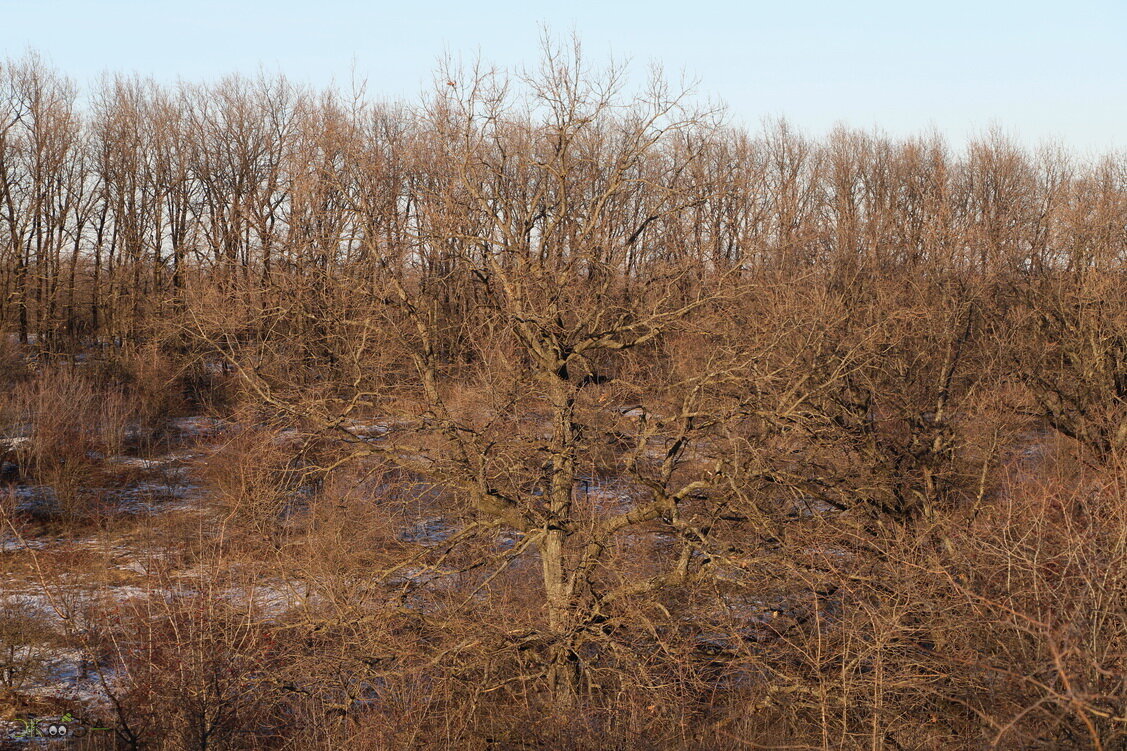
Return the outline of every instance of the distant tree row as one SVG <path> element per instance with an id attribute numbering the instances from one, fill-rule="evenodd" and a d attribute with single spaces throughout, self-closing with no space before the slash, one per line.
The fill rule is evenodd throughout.
<path id="1" fill-rule="evenodd" d="M 140 341 L 151 335 L 153 322 L 174 315 L 192 295 L 218 293 L 235 310 L 256 315 L 296 298 L 318 306 L 332 281 L 346 280 L 354 293 L 383 298 L 388 274 L 421 286 L 441 281 L 449 314 L 466 304 L 465 258 L 495 256 L 510 266 L 534 254 L 591 278 L 608 273 L 628 285 L 670 264 L 691 263 L 699 280 L 737 268 L 741 274 L 814 274 L 847 287 L 893 272 L 1040 276 L 1119 266 L 1127 249 L 1127 162 L 1122 155 L 1083 161 L 1051 147 L 1032 154 L 994 135 L 954 154 L 937 135 L 901 140 L 843 129 L 816 143 L 779 121 L 756 133 L 726 127 L 659 83 L 621 107 L 623 80 L 613 71 L 595 85 L 574 72 L 527 82 L 522 92 L 489 72 L 446 72 L 425 105 L 409 108 L 305 89 L 280 78 L 228 78 L 217 84 L 165 86 L 137 77 L 108 78 L 81 100 L 73 82 L 33 55 L 0 64 L 0 321 L 24 341 L 36 336 L 41 343 Z M 572 211 L 575 198 L 606 198 L 593 217 Z"/>

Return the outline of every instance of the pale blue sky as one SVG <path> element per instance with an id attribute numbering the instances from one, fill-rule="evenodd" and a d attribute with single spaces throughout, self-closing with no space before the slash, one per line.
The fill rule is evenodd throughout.
<path id="1" fill-rule="evenodd" d="M 1127 0 L 996 0 L 929 2 L 878 0 L 665 1 L 463 2 L 328 0 L 0 0 L 0 57 L 17 56 L 30 47 L 84 84 L 106 71 L 140 72 L 164 80 L 208 80 L 233 72 L 279 71 L 316 85 L 350 80 L 353 64 L 374 95 L 415 100 L 429 83 L 438 58 L 446 52 L 508 66 L 535 63 L 542 24 L 561 36 L 577 31 L 589 59 L 628 58 L 639 72 L 657 60 L 675 77 L 682 71 L 699 80 L 699 91 L 728 103 L 732 121 L 757 127 L 763 117 L 781 115 L 816 136 L 839 122 L 902 136 L 934 127 L 957 145 L 995 125 L 1030 146 L 1051 138 L 1083 153 L 1127 148 Z"/>

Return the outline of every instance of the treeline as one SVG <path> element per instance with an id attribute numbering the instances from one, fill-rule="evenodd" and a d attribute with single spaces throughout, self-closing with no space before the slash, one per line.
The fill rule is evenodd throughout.
<path id="1" fill-rule="evenodd" d="M 185 297 L 206 289 L 222 290 L 261 310 L 297 289 L 309 294 L 331 280 L 347 277 L 359 294 L 373 294 L 388 273 L 445 281 L 463 253 L 531 253 L 543 234 L 559 236 L 544 252 L 565 256 L 590 252 L 575 246 L 576 236 L 590 229 L 568 211 L 564 191 L 593 195 L 618 180 L 614 202 L 598 209 L 614 219 L 598 239 L 594 260 L 624 278 L 642 278 L 654 264 L 692 262 L 702 277 L 735 267 L 750 273 L 829 275 L 851 285 L 859 276 L 939 270 L 984 275 L 1042 275 L 1114 267 L 1123 257 L 1127 166 L 1121 155 L 1082 162 L 1055 148 L 1031 154 L 1001 137 L 989 137 L 956 154 L 937 136 L 900 140 L 842 129 L 818 143 L 777 122 L 756 133 L 717 126 L 706 112 L 690 112 L 666 92 L 653 91 L 641 109 L 622 114 L 607 105 L 589 127 L 562 102 L 521 109 L 479 77 L 444 83 L 426 105 L 412 109 L 304 89 L 281 78 L 230 78 L 217 84 L 165 86 L 136 77 L 113 77 L 81 98 L 74 83 L 32 55 L 0 66 L 0 319 L 25 342 L 137 341 L 151 335 L 152 322 L 173 313 Z M 473 226 L 449 226 L 452 211 L 508 210 L 519 195 L 523 214 L 503 216 L 505 235 L 476 236 Z M 565 152 L 578 162 L 567 175 L 553 174 L 551 162 Z"/>

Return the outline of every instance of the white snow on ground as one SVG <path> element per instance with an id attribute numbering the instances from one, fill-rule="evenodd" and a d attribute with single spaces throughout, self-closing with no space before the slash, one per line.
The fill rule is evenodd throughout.
<path id="1" fill-rule="evenodd" d="M 399 539 L 407 542 L 427 544 L 435 544 L 445 541 L 455 534 L 457 530 L 456 526 L 449 520 L 443 517 L 436 517 L 421 521 L 400 531 L 398 535 Z"/>
<path id="2" fill-rule="evenodd" d="M 159 457 L 149 458 L 122 456 L 114 456 L 106 459 L 106 463 L 126 468 L 143 471 L 158 471 L 169 472 L 184 475 L 187 471 L 187 467 L 181 465 L 185 462 L 189 462 L 201 456 L 200 452 L 186 451 L 175 451 Z"/>
<path id="3" fill-rule="evenodd" d="M 19 592 L 5 588 L 0 595 L 0 606 L 9 611 L 16 610 L 22 610 L 26 612 L 33 612 L 36 616 L 51 620 L 57 615 L 55 607 L 51 603 L 51 598 L 45 592 Z"/>
<path id="4" fill-rule="evenodd" d="M 194 506 L 199 497 L 201 490 L 198 486 L 188 484 L 178 485 L 161 482 L 142 482 L 131 486 L 116 495 L 114 506 L 119 513 L 143 515 L 180 510 L 185 510 Z"/>
<path id="5" fill-rule="evenodd" d="M 389 424 L 385 423 L 365 423 L 363 424 L 352 424 L 346 426 L 348 430 L 359 437 L 369 438 L 380 437 L 390 432 L 391 428 Z"/>
<path id="6" fill-rule="evenodd" d="M 32 438 L 25 436 L 12 437 L 0 438 L 0 453 L 17 450 L 19 448 L 30 444 Z"/>
<path id="7" fill-rule="evenodd" d="M 0 603 L 7 607 L 19 606 L 34 610 L 52 626 L 59 628 L 79 614 L 97 605 L 109 602 L 122 603 L 135 599 L 148 597 L 160 591 L 154 588 L 147 588 L 131 585 L 100 587 L 93 587 L 83 584 L 52 584 L 45 588 L 41 585 L 13 584 L 9 581 L 0 592 Z"/>
<path id="8" fill-rule="evenodd" d="M 0 536 L 0 553 L 8 553 L 19 552 L 30 549 L 36 550 L 44 548 L 48 545 L 47 541 L 36 539 L 21 539 L 10 535 Z"/>
<path id="9" fill-rule="evenodd" d="M 231 422 L 220 418 L 197 416 L 176 418 L 170 421 L 170 426 L 184 437 L 202 437 L 213 436 L 233 426 Z"/>
<path id="10" fill-rule="evenodd" d="M 52 487 L 43 485 L 32 486 L 21 485 L 9 490 L 15 498 L 15 510 L 19 512 L 38 514 L 49 514 L 57 512 L 59 508 L 58 498 L 56 492 Z"/>
<path id="11" fill-rule="evenodd" d="M 78 650 L 69 650 L 57 651 L 52 650 L 48 655 L 46 660 L 49 672 L 49 679 L 45 684 L 31 688 L 25 692 L 32 695 L 61 699 L 69 703 L 77 703 L 89 709 L 107 711 L 111 706 L 102 683 L 103 678 L 112 691 L 121 681 L 121 677 L 115 670 L 105 667 L 98 668 Z"/>
<path id="12" fill-rule="evenodd" d="M 59 633 L 65 633 L 83 620 L 85 614 L 98 605 L 135 603 L 145 613 L 146 603 L 153 600 L 169 602 L 180 596 L 194 594 L 210 587 L 210 582 L 201 581 L 199 588 L 191 587 L 191 579 L 208 573 L 200 569 L 180 579 L 173 591 L 165 588 L 130 585 L 94 588 L 81 584 L 65 584 L 15 590 L 10 585 L 0 585 L 0 610 L 21 607 Z M 44 644 L 33 647 L 29 656 L 39 660 L 46 673 L 41 679 L 21 688 L 21 693 L 78 702 L 87 707 L 105 707 L 106 697 L 102 682 L 103 676 L 112 684 L 116 679 L 112 669 L 98 667 L 80 649 L 67 649 Z M 270 579 L 246 586 L 225 587 L 215 593 L 237 606 L 252 609 L 257 620 L 272 620 L 297 607 L 307 606 L 316 601 L 301 582 Z M 138 561 L 132 561 L 129 569 L 142 574 L 148 573 Z"/>
<path id="13" fill-rule="evenodd" d="M 779 504 L 787 515 L 792 518 L 809 518 L 813 516 L 825 514 L 840 513 L 840 509 L 827 502 L 812 496 L 803 496 L 798 498 L 786 498 L 780 499 Z"/>
<path id="14" fill-rule="evenodd" d="M 429 567 L 417 566 L 400 567 L 386 582 L 393 587 L 420 587 L 424 586 L 449 588 L 454 582 L 457 572 Z"/>
<path id="15" fill-rule="evenodd" d="M 276 618 L 293 609 L 310 603 L 311 597 L 306 584 L 296 581 L 287 581 L 276 578 L 267 579 L 246 587 L 233 587 L 226 590 L 226 597 L 233 602 L 252 606 L 260 617 Z"/>
<path id="16" fill-rule="evenodd" d="M 192 481 L 190 462 L 202 454 L 181 451 L 154 458 L 117 456 L 107 459 L 107 464 L 140 472 L 144 476 L 123 488 L 90 488 L 86 492 L 109 500 L 115 513 L 141 515 L 186 508 L 194 504 L 203 490 Z M 55 490 L 51 486 L 21 484 L 6 490 L 15 498 L 15 511 L 43 515 L 58 511 L 59 501 Z"/>
<path id="17" fill-rule="evenodd" d="M 614 514 L 627 511 L 635 505 L 638 489 L 623 480 L 599 478 L 584 478 L 577 481 L 574 493 L 577 498 L 589 503 L 598 511 L 605 514 Z"/>

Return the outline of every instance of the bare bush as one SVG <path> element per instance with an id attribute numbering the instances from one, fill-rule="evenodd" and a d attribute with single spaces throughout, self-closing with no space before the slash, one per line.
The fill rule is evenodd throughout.
<path id="1" fill-rule="evenodd" d="M 21 471 L 36 482 L 51 488 L 60 508 L 44 509 L 48 514 L 58 513 L 72 522 L 85 514 L 84 501 L 86 490 L 93 485 L 98 468 L 107 456 L 121 454 L 134 415 L 121 392 L 100 390 L 87 378 L 73 369 L 65 367 L 47 372 L 16 387 L 11 397 L 9 431 L 26 434 L 26 441 L 19 443 L 16 454 Z"/>
<path id="2" fill-rule="evenodd" d="M 33 606 L 14 597 L 4 597 L 3 606 L 0 610 L 0 691 L 8 696 L 23 689 L 38 685 L 46 675 L 48 669 L 50 653 L 55 634 L 44 622 L 43 615 Z"/>

